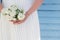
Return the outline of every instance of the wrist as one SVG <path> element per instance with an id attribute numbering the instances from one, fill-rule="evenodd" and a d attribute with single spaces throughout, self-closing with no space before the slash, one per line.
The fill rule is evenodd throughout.
<path id="1" fill-rule="evenodd" d="M 30 13 L 28 12 L 26 12 L 25 16 L 28 17 L 30 16 Z"/>

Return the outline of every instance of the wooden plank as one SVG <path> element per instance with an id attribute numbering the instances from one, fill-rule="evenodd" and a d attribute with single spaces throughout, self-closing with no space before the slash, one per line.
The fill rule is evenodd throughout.
<path id="1" fill-rule="evenodd" d="M 60 40 L 60 38 L 40 38 L 43 40 Z"/>
<path id="2" fill-rule="evenodd" d="M 60 10 L 60 5 L 55 5 L 49 4 L 51 5 L 46 4 L 48 5 L 43 5 L 39 7 L 39 10 Z"/>
<path id="3" fill-rule="evenodd" d="M 60 3 L 60 0 L 44 0 L 44 3 Z"/>
<path id="4" fill-rule="evenodd" d="M 60 17 L 60 11 L 38 11 L 38 15 L 39 14 L 38 16 L 41 18 L 42 17 L 46 18 L 44 17 Z"/>
<path id="5" fill-rule="evenodd" d="M 41 26 L 41 30 L 60 30 L 60 24 L 55 23 L 57 24 L 48 23 L 46 24 L 47 23 L 43 24 L 43 23 L 39 26 Z"/>
<path id="6" fill-rule="evenodd" d="M 38 18 L 40 19 L 40 23 L 60 23 L 60 18 L 51 18 L 47 17 L 49 18 Z"/>
<path id="7" fill-rule="evenodd" d="M 45 31 L 41 32 L 41 34 L 42 36 L 40 37 L 46 37 L 49 38 L 47 37 L 54 38 L 59 37 L 60 39 L 60 37 L 59 33 L 60 35 L 60 31 Z"/>

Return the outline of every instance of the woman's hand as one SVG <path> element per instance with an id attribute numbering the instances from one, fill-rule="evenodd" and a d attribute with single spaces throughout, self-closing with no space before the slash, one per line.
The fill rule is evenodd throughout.
<path id="1" fill-rule="evenodd" d="M 15 24 L 20 24 L 25 22 L 28 17 L 29 16 L 41 5 L 43 1 L 41 0 L 35 0 L 31 7 L 28 11 L 27 13 L 26 11 L 26 18 L 25 16 L 24 20 L 20 20 L 14 21 L 13 20 L 11 21 Z"/>
<path id="2" fill-rule="evenodd" d="M 29 15 L 26 13 L 25 16 L 26 17 L 22 20 L 15 20 L 17 21 L 11 20 L 12 23 L 13 21 L 13 24 L 19 24 L 24 23 L 27 19 Z"/>
<path id="3" fill-rule="evenodd" d="M 3 8 L 2 4 L 0 4 L 0 13 L 2 9 Z"/>

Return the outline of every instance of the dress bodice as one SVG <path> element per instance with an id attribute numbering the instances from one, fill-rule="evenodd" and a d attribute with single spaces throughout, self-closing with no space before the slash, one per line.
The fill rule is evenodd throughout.
<path id="1" fill-rule="evenodd" d="M 3 0 L 2 2 L 4 6 L 5 7 L 9 7 L 11 5 L 15 4 L 19 7 L 17 8 L 24 8 L 26 12 L 30 7 L 31 7 L 34 1 L 35 0 Z"/>

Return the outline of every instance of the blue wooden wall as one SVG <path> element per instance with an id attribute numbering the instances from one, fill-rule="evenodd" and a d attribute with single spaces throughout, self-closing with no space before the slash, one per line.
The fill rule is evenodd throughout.
<path id="1" fill-rule="evenodd" d="M 40 22 L 41 34 L 41 40 L 60 40 L 60 0 L 44 0 L 43 4 L 42 5 L 38 10 L 39 18 Z"/>

